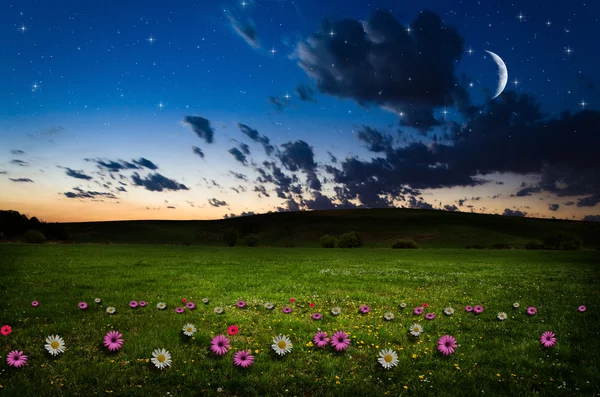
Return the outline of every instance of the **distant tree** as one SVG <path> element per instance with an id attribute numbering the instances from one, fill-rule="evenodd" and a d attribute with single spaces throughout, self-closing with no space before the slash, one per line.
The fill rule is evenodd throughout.
<path id="1" fill-rule="evenodd" d="M 396 249 L 417 249 L 421 247 L 413 240 L 407 239 L 400 239 L 398 240 L 392 244 L 391 248 Z"/>
<path id="2" fill-rule="evenodd" d="M 236 245 L 239 237 L 239 233 L 237 229 L 235 228 L 230 228 L 225 230 L 223 234 L 223 238 L 225 242 L 228 246 L 232 247 Z"/>
<path id="3" fill-rule="evenodd" d="M 320 243 L 323 248 L 333 248 L 337 245 L 337 241 L 336 237 L 328 234 L 324 234 L 320 239 Z"/>
<path id="4" fill-rule="evenodd" d="M 359 233 L 355 231 L 345 233 L 340 236 L 337 241 L 337 248 L 353 248 L 362 247 L 363 243 L 362 239 Z"/>
<path id="5" fill-rule="evenodd" d="M 259 237 L 255 234 L 249 234 L 244 238 L 248 247 L 254 247 L 258 245 L 259 241 Z"/>
<path id="6" fill-rule="evenodd" d="M 583 243 L 581 238 L 575 234 L 561 231 L 557 231 L 550 234 L 544 240 L 544 247 L 548 249 L 553 249 L 558 250 L 562 249 L 567 250 L 581 250 Z"/>
<path id="7" fill-rule="evenodd" d="M 542 241 L 536 240 L 534 240 L 527 243 L 526 242 L 525 249 L 528 250 L 539 250 L 544 248 L 544 244 Z"/>
<path id="8" fill-rule="evenodd" d="M 25 242 L 35 244 L 40 244 L 45 243 L 46 239 L 45 235 L 41 232 L 37 230 L 30 229 L 25 232 L 24 235 Z"/>

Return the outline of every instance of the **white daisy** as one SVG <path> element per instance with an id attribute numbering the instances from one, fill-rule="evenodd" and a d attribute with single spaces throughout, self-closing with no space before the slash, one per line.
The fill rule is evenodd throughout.
<path id="1" fill-rule="evenodd" d="M 449 316 L 454 314 L 455 310 L 451 307 L 447 307 L 444 309 L 444 313 Z"/>
<path id="2" fill-rule="evenodd" d="M 164 302 L 159 302 L 157 305 L 157 307 L 159 310 L 163 310 L 167 308 L 167 304 Z"/>
<path id="3" fill-rule="evenodd" d="M 187 336 L 191 336 L 196 332 L 196 328 L 193 324 L 189 323 L 185 325 L 184 324 L 183 330 L 182 328 L 184 334 Z"/>
<path id="4" fill-rule="evenodd" d="M 515 308 L 519 308 L 520 305 L 519 302 L 515 302 L 514 304 L 513 302 L 513 307 Z"/>
<path id="5" fill-rule="evenodd" d="M 214 312 L 217 314 L 222 314 L 224 310 L 222 307 L 215 307 Z"/>
<path id="6" fill-rule="evenodd" d="M 397 365 L 398 361 L 398 356 L 396 352 L 394 350 L 390 349 L 383 349 L 379 352 L 379 356 L 378 361 L 385 369 L 389 369 L 392 367 Z"/>
<path id="7" fill-rule="evenodd" d="M 202 299 L 202 301 L 204 304 L 208 304 L 209 303 L 209 299 L 205 297 L 205 298 Z"/>
<path id="8" fill-rule="evenodd" d="M 410 330 L 410 334 L 414 336 L 418 336 L 423 332 L 423 328 L 420 324 L 416 323 L 415 323 L 408 329 Z"/>
<path id="9" fill-rule="evenodd" d="M 171 357 L 170 353 L 163 348 L 164 349 L 155 349 L 152 354 L 153 358 L 151 360 L 154 365 L 159 369 L 163 369 L 171 365 Z"/>
<path id="10" fill-rule="evenodd" d="M 272 310 L 274 307 L 274 303 L 272 302 L 268 302 L 264 303 L 264 308 L 268 310 Z"/>
<path id="11" fill-rule="evenodd" d="M 106 312 L 109 314 L 114 314 L 116 312 L 116 308 L 111 306 L 106 309 Z"/>
<path id="12" fill-rule="evenodd" d="M 404 302 L 402 302 L 399 304 L 400 308 L 404 308 L 408 305 Z"/>
<path id="13" fill-rule="evenodd" d="M 99 304 L 103 301 L 99 298 L 95 298 L 94 301 L 98 304 Z"/>
<path id="14" fill-rule="evenodd" d="M 340 314 L 341 314 L 341 309 L 338 307 L 334 307 L 331 309 L 331 313 L 336 316 Z"/>
<path id="15" fill-rule="evenodd" d="M 383 319 L 390 321 L 394 319 L 394 314 L 390 312 L 386 312 L 383 317 L 385 318 Z"/>
<path id="16" fill-rule="evenodd" d="M 499 312 L 497 316 L 498 319 L 502 321 L 506 320 L 508 317 L 506 313 L 504 312 Z"/>
<path id="17" fill-rule="evenodd" d="M 65 351 L 65 344 L 63 339 L 57 335 L 52 335 L 46 338 L 46 343 L 45 347 L 47 351 L 51 354 L 55 356 Z"/>
<path id="18" fill-rule="evenodd" d="M 272 347 L 275 352 L 281 356 L 287 353 L 291 352 L 291 350 L 293 346 L 289 338 L 281 334 L 273 338 L 273 342 Z"/>

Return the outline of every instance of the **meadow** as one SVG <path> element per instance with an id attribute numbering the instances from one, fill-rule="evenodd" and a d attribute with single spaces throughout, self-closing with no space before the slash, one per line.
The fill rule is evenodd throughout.
<path id="1" fill-rule="evenodd" d="M 140 245 L 40 245 L 0 244 L 0 325 L 9 324 L 13 332 L 0 338 L 0 394 L 11 396 L 95 395 L 144 396 L 210 395 L 225 396 L 267 395 L 280 396 L 413 396 L 599 395 L 600 389 L 599 361 L 600 328 L 597 316 L 600 305 L 600 253 L 596 251 L 550 251 L 427 249 L 418 250 L 362 249 L 265 248 Z M 331 336 L 337 329 L 350 333 L 351 345 L 345 352 L 316 348 L 311 339 L 320 328 Z M 227 335 L 229 325 L 238 325 L 239 333 L 229 337 L 232 349 L 220 358 L 209 350 L 210 339 L 217 334 Z M 124 346 L 112 354 L 102 345 L 103 336 L 114 328 L 123 334 Z M 45 338 L 56 333 L 65 339 L 66 351 L 53 358 L 44 348 Z M 154 349 L 164 348 L 172 354 L 172 365 L 160 372 L 149 360 Z M 453 335 L 459 344 L 454 354 L 445 357 L 436 350 L 436 341 L 443 335 Z M 399 364 L 386 371 L 377 361 L 379 350 L 390 347 L 398 353 Z M 279 357 L 271 347 L 273 336 L 286 334 L 294 344 L 290 353 Z M 232 365 L 235 350 L 250 349 L 255 357 L 253 366 L 243 369 Z M 15 348 L 30 356 L 25 368 L 12 368 L 6 364 L 6 355 Z M 543 348 L 539 339 L 546 330 L 556 334 L 557 342 L 552 348 Z M 431 321 L 413 314 L 413 308 L 424 305 L 438 317 Z M 174 310 L 185 299 L 195 302 L 198 308 L 177 315 Z M 409 336 L 409 326 L 416 322 L 425 328 L 420 337 Z M 198 330 L 191 338 L 182 334 L 182 326 L 192 322 Z M 466 305 L 482 305 L 486 311 L 478 315 L 465 312 Z M 127 305 L 132 300 L 147 301 L 149 306 L 132 309 Z M 360 305 L 370 305 L 369 314 L 359 314 Z M 342 308 L 339 317 L 329 314 L 333 306 Z M 527 306 L 537 307 L 537 315 L 526 315 Z M 392 322 L 382 319 L 386 311 L 395 314 Z M 275 302 L 274 310 L 266 310 L 263 305 L 267 301 Z M 450 305 L 456 312 L 450 317 L 442 311 Z M 235 306 L 238 299 L 248 302 L 244 310 Z M 496 318 L 499 311 L 509 314 L 505 322 Z M 323 314 L 321 321 L 310 318 L 315 311 Z M 117 308 L 116 314 L 106 314 L 108 305 Z M 80 301 L 88 302 L 87 310 L 77 308 Z M 155 306 L 162 301 L 169 306 L 162 311 Z M 224 314 L 214 314 L 216 305 L 224 308 Z M 293 309 L 289 315 L 282 312 L 284 305 Z M 588 308 L 584 313 L 577 310 L 581 304 Z"/>

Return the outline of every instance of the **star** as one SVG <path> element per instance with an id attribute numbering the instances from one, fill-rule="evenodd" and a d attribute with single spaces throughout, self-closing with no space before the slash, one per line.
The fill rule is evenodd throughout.
<path id="1" fill-rule="evenodd" d="M 161 101 L 158 105 L 158 107 L 162 110 L 164 106 L 164 105 Z"/>
<path id="2" fill-rule="evenodd" d="M 286 94 L 284 96 L 285 99 L 288 100 L 290 99 L 290 97 L 289 93 L 286 92 Z"/>
<path id="3" fill-rule="evenodd" d="M 586 104 L 585 100 L 581 99 L 583 100 L 578 104 L 583 108 L 581 109 L 585 109 L 585 106 L 587 106 L 587 102 Z"/>
<path id="4" fill-rule="evenodd" d="M 329 32 L 330 37 L 333 37 L 336 33 L 332 30 Z"/>
<path id="5" fill-rule="evenodd" d="M 565 52 L 568 53 L 566 54 L 570 56 L 570 54 L 574 51 L 569 47 L 571 46 L 567 46 L 565 50 Z"/>
<path id="6" fill-rule="evenodd" d="M 409 25 L 408 27 L 407 25 L 406 31 L 409 35 L 410 34 L 412 30 Z"/>
<path id="7" fill-rule="evenodd" d="M 470 46 L 469 48 L 466 52 L 470 55 L 472 55 L 472 54 L 474 51 Z"/>
<path id="8" fill-rule="evenodd" d="M 514 85 L 517 86 L 519 85 L 517 84 L 521 84 L 520 83 L 516 78 L 513 82 Z"/>
<path id="9" fill-rule="evenodd" d="M 442 112 L 444 116 L 444 120 L 446 119 L 446 115 L 449 113 L 445 107 Z"/>
<path id="10" fill-rule="evenodd" d="M 270 51 L 270 52 L 273 56 L 276 52 L 276 51 L 273 47 Z"/>
<path id="11" fill-rule="evenodd" d="M 32 86 L 32 91 L 36 91 L 39 87 L 39 86 L 35 81 L 34 84 Z"/>
<path id="12" fill-rule="evenodd" d="M 244 7 L 249 4 L 245 1 L 242 1 L 241 3 L 242 7 Z"/>
<path id="13" fill-rule="evenodd" d="M 519 22 L 521 22 L 526 18 L 522 13 L 521 11 L 516 17 L 517 18 L 521 21 Z"/>
<path id="14" fill-rule="evenodd" d="M 154 44 L 152 43 L 157 39 L 155 39 L 151 36 L 146 40 L 149 41 L 150 44 Z"/>
<path id="15" fill-rule="evenodd" d="M 28 29 L 23 25 L 19 28 L 17 29 L 23 33 L 26 33 L 24 32 Z"/>
<path id="16" fill-rule="evenodd" d="M 552 23 L 550 20 L 549 20 L 548 21 L 547 19 L 546 24 L 549 28 Z"/>

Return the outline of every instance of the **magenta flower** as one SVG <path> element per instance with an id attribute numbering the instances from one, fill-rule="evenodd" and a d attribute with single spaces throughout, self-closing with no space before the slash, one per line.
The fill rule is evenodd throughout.
<path id="1" fill-rule="evenodd" d="M 479 305 L 478 305 L 473 308 L 473 312 L 476 314 L 479 314 L 483 312 L 484 310 L 483 306 Z"/>
<path id="2" fill-rule="evenodd" d="M 123 335 L 118 332 L 119 331 L 114 330 L 107 333 L 104 338 L 104 346 L 109 348 L 108 349 L 111 351 L 115 351 L 119 350 L 122 346 L 124 341 L 125 340 L 121 339 Z"/>
<path id="3" fill-rule="evenodd" d="M 78 305 L 78 307 L 82 310 L 84 310 L 88 308 L 88 304 L 85 302 L 80 302 Z"/>
<path id="4" fill-rule="evenodd" d="M 585 312 L 586 310 L 586 306 L 582 305 L 580 307 L 579 305 L 578 311 L 581 312 Z"/>
<path id="5" fill-rule="evenodd" d="M 246 368 L 252 365 L 254 361 L 254 356 L 251 355 L 251 351 L 249 350 L 243 350 L 236 352 L 234 356 L 234 364 L 237 366 L 241 366 L 242 368 Z"/>
<path id="6" fill-rule="evenodd" d="M 531 316 L 535 315 L 537 313 L 537 309 L 534 307 L 528 307 L 527 310 L 527 314 Z"/>
<path id="7" fill-rule="evenodd" d="M 228 338 L 223 335 L 218 335 L 214 337 L 213 337 L 210 343 L 211 343 L 211 349 L 215 354 L 220 356 L 225 354 L 230 346 L 230 342 Z"/>
<path id="8" fill-rule="evenodd" d="M 360 307 L 360 311 L 362 314 L 366 314 L 370 312 L 370 307 L 368 305 L 364 305 Z"/>
<path id="9" fill-rule="evenodd" d="M 432 320 L 436 318 L 436 317 L 435 313 L 427 313 L 425 316 L 426 319 L 428 320 Z"/>
<path id="10" fill-rule="evenodd" d="M 31 302 L 31 304 L 33 307 L 37 307 L 39 306 L 39 302 L 36 300 L 35 300 Z"/>
<path id="11" fill-rule="evenodd" d="M 465 308 L 466 313 L 467 312 L 471 312 L 473 311 L 473 307 L 469 305 L 468 304 Z"/>
<path id="12" fill-rule="evenodd" d="M 193 310 L 197 307 L 196 306 L 194 302 L 188 302 L 186 305 L 186 306 L 189 310 Z"/>
<path id="13" fill-rule="evenodd" d="M 292 312 L 292 309 L 289 307 L 284 307 L 282 310 L 283 313 L 288 314 Z"/>
<path id="14" fill-rule="evenodd" d="M 23 366 L 27 363 L 28 356 L 24 355 L 23 351 L 14 350 L 14 351 L 9 352 L 6 359 L 7 364 L 16 368 L 19 368 Z"/>
<path id="15" fill-rule="evenodd" d="M 423 308 L 421 307 L 415 307 L 413 311 L 415 315 L 421 315 L 423 312 Z"/>
<path id="16" fill-rule="evenodd" d="M 137 308 L 139 304 L 138 303 L 137 301 L 130 301 L 129 304 L 130 308 Z"/>
<path id="17" fill-rule="evenodd" d="M 327 333 L 322 331 L 318 331 L 314 336 L 313 341 L 315 345 L 319 348 L 324 348 L 328 344 L 330 340 L 328 337 Z"/>
<path id="18" fill-rule="evenodd" d="M 177 307 L 173 310 L 178 314 L 180 314 L 184 313 L 184 308 L 182 307 Z"/>
<path id="19" fill-rule="evenodd" d="M 457 342 L 455 338 L 449 335 L 443 335 L 438 341 L 438 345 L 437 350 L 441 352 L 443 355 L 447 356 L 454 353 L 454 350 L 457 346 Z"/>
<path id="20" fill-rule="evenodd" d="M 140 307 L 145 307 L 147 304 L 148 303 L 144 301 L 140 301 L 139 304 Z"/>
<path id="21" fill-rule="evenodd" d="M 548 348 L 552 347 L 556 342 L 556 338 L 554 333 L 548 331 L 543 333 L 540 339 L 541 344 L 545 347 Z"/>
<path id="22" fill-rule="evenodd" d="M 343 331 L 337 331 L 333 336 L 331 340 L 331 346 L 332 346 L 338 351 L 343 351 L 347 349 L 349 347 L 350 343 L 349 334 L 348 334 Z"/>
<path id="23" fill-rule="evenodd" d="M 240 308 L 245 308 L 246 306 L 246 302 L 242 300 L 239 300 L 237 303 L 237 307 Z"/>
<path id="24" fill-rule="evenodd" d="M 313 313 L 312 316 L 311 316 L 313 320 L 321 320 L 323 316 L 322 315 L 321 313 Z"/>

